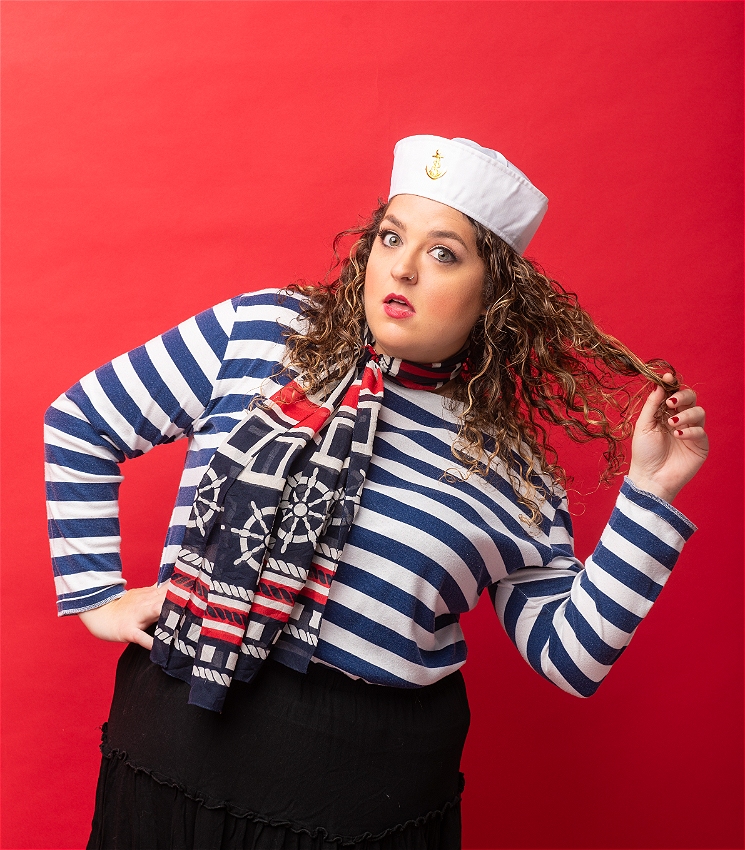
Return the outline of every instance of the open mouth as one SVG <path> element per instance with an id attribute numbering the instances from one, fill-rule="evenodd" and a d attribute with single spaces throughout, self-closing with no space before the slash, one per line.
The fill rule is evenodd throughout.
<path id="1" fill-rule="evenodd" d="M 408 313 L 414 313 L 415 311 L 413 305 L 403 296 L 396 294 L 390 294 L 384 299 L 384 303 L 393 310 L 398 311 L 404 311 Z"/>

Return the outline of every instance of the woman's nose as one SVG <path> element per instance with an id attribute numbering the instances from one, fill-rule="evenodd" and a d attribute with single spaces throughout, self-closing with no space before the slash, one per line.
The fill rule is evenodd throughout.
<path id="1" fill-rule="evenodd" d="M 417 281 L 417 269 L 412 257 L 400 257 L 391 270 L 392 276 L 397 280 L 413 283 Z"/>

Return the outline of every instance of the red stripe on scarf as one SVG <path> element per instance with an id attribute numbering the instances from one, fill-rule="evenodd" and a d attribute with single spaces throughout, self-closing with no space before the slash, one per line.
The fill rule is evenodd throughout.
<path id="1" fill-rule="evenodd" d="M 450 374 L 443 375 L 442 370 L 435 370 L 412 363 L 407 362 L 401 364 L 395 378 L 400 381 L 402 375 L 417 375 L 443 382 Z"/>
<path id="2" fill-rule="evenodd" d="M 271 399 L 281 408 L 283 414 L 295 421 L 294 427 L 309 428 L 317 432 L 321 429 L 329 417 L 331 412 L 326 408 L 310 401 L 303 390 L 293 381 L 277 392 Z"/>
<path id="3" fill-rule="evenodd" d="M 325 605 L 328 596 L 329 588 L 324 589 L 325 592 L 320 592 L 313 590 L 310 586 L 306 585 L 298 594 L 298 599 L 308 598 L 323 605 Z"/>

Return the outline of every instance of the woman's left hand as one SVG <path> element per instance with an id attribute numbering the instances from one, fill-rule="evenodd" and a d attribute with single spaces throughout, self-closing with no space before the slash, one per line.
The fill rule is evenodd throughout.
<path id="1" fill-rule="evenodd" d="M 709 443 L 704 427 L 705 415 L 703 408 L 696 404 L 696 395 L 690 388 L 682 389 L 666 400 L 667 415 L 662 424 L 658 421 L 657 412 L 664 399 L 664 389 L 657 386 L 647 399 L 639 415 L 635 428 L 632 443 L 632 456 L 628 477 L 637 488 L 654 494 L 670 503 L 682 488 L 696 473 L 708 455 Z M 665 382 L 672 380 L 672 375 L 668 373 L 663 376 Z"/>

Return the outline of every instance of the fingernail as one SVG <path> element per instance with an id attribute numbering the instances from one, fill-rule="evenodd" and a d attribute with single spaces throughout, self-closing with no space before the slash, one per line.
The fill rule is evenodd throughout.
<path id="1" fill-rule="evenodd" d="M 675 405 L 677 405 L 678 401 L 679 400 L 675 397 L 673 397 L 668 400 Z"/>
<path id="2" fill-rule="evenodd" d="M 676 431 L 677 435 L 681 436 L 683 435 L 683 431 L 682 430 L 678 430 Z"/>
<path id="3" fill-rule="evenodd" d="M 678 416 L 674 416 L 671 418 L 671 422 L 676 423 L 679 421 L 679 417 Z"/>

